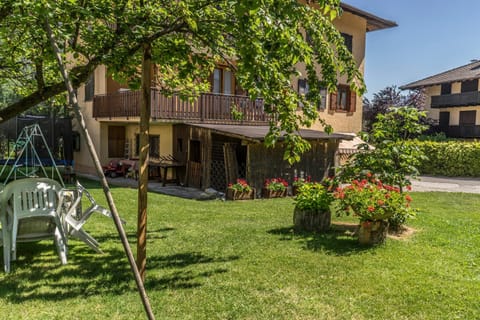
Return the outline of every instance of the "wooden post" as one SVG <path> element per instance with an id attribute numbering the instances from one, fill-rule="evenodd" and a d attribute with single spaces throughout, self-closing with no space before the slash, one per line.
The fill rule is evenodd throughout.
<path id="1" fill-rule="evenodd" d="M 97 173 L 103 188 L 112 216 L 126 254 L 132 271 L 134 275 L 135 280 L 146 314 L 149 320 L 155 319 L 147 294 L 134 259 L 133 254 L 129 245 L 128 240 L 116 207 L 101 165 L 86 125 L 85 120 L 79 106 L 76 94 L 62 59 L 60 50 L 57 44 L 47 18 L 45 19 L 45 28 L 53 50 L 69 96 L 70 102 L 72 104 L 75 115 L 81 129 L 81 132 L 85 140 Z"/>
<path id="2" fill-rule="evenodd" d="M 148 166 L 149 156 L 149 127 L 151 108 L 151 60 L 152 56 L 150 44 L 144 44 L 143 48 L 142 71 L 142 94 L 140 116 L 140 134 L 139 145 L 140 143 L 139 165 L 138 198 L 137 243 L 137 264 L 142 280 L 145 281 L 146 261 L 146 245 L 147 223 L 148 178 L 149 174 Z"/>

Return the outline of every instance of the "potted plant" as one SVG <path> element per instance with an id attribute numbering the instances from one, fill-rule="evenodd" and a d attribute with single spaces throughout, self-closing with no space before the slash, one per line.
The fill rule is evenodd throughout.
<path id="1" fill-rule="evenodd" d="M 352 214 L 360 218 L 360 225 L 358 234 L 360 243 L 372 245 L 379 244 L 384 242 L 388 231 L 389 219 L 394 216 L 398 216 L 409 217 L 414 215 L 414 210 L 410 207 L 411 197 L 407 194 L 401 193 L 399 188 L 383 184 L 381 181 L 371 177 L 369 180 L 365 179 L 360 181 L 354 180 L 347 186 L 337 188 L 334 195 L 338 200 L 340 212 L 348 215 Z"/>
<path id="2" fill-rule="evenodd" d="M 299 177 L 295 177 L 293 182 L 292 185 L 292 194 L 293 196 L 297 195 L 299 187 L 307 183 L 311 182 L 311 176 L 307 176 L 306 178 Z"/>
<path id="3" fill-rule="evenodd" d="M 331 221 L 331 214 L 330 205 L 334 199 L 332 194 L 320 183 L 315 183 L 307 182 L 298 187 L 298 192 L 295 198 L 295 205 L 293 219 L 295 231 L 307 231 L 324 232 L 329 229 Z"/>
<path id="4" fill-rule="evenodd" d="M 285 197 L 287 192 L 288 182 L 282 178 L 273 178 L 269 179 L 265 179 L 264 185 L 262 189 L 262 197 L 267 198 L 272 198 Z"/>
<path id="5" fill-rule="evenodd" d="M 255 197 L 255 189 L 250 186 L 245 179 L 237 179 L 235 184 L 230 183 L 227 188 L 226 197 L 227 200 L 243 200 L 254 199 Z"/>

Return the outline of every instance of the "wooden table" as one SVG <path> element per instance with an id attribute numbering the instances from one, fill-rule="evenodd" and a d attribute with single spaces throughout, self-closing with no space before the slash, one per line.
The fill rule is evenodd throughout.
<path id="1" fill-rule="evenodd" d="M 168 169 L 171 169 L 172 173 L 175 177 L 176 184 L 180 184 L 180 181 L 178 169 L 183 168 L 185 168 L 185 164 L 179 162 L 171 161 L 160 161 L 158 162 L 154 161 L 150 161 L 149 166 L 152 167 L 157 168 L 161 171 L 159 180 L 162 182 L 162 186 L 166 185 Z"/>

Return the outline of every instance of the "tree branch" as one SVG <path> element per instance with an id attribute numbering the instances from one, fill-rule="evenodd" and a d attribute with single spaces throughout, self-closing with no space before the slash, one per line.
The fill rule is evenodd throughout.
<path id="1" fill-rule="evenodd" d="M 63 81 L 58 82 L 50 85 L 44 85 L 42 90 L 37 89 L 37 90 L 19 100 L 0 110 L 0 123 L 8 120 L 38 104 L 57 95 L 65 92 L 65 87 Z M 84 65 L 75 67 L 71 70 L 72 84 L 76 88 L 86 81 L 93 70 L 99 65 L 105 62 L 104 58 L 108 53 L 117 48 L 122 33 L 118 33 L 115 41 L 114 41 L 108 46 L 104 48 L 103 52 L 99 54 Z M 134 43 L 129 49 L 127 46 L 127 53 L 131 55 L 141 49 L 144 42 L 151 42 L 156 40 L 161 37 L 173 32 L 177 32 L 187 26 L 185 22 L 181 22 L 180 19 L 176 19 L 174 23 L 136 43 Z"/>

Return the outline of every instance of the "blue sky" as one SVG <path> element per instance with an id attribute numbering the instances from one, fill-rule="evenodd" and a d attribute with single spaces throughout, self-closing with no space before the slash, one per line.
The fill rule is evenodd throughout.
<path id="1" fill-rule="evenodd" d="M 367 33 L 365 80 L 368 91 L 366 95 L 369 99 L 375 93 L 387 86 L 394 85 L 400 86 L 453 68 L 467 64 L 473 59 L 480 59 L 480 36 L 477 31 L 480 20 L 480 0 L 475 0 L 345 0 L 344 2 L 363 10 L 397 23 L 399 27 Z"/>

